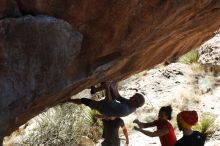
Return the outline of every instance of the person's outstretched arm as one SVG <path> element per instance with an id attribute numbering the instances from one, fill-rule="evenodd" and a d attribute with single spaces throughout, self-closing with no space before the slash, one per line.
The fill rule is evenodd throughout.
<path id="1" fill-rule="evenodd" d="M 165 135 L 169 133 L 169 130 L 166 128 L 160 129 L 156 131 L 152 132 L 145 130 L 142 129 L 135 126 L 134 129 L 141 132 L 142 133 L 148 136 L 152 137 L 156 137 Z"/>
<path id="2" fill-rule="evenodd" d="M 123 97 L 119 94 L 118 87 L 118 83 L 114 82 L 113 81 L 110 85 L 111 94 L 114 98 L 118 98 Z"/>
<path id="3" fill-rule="evenodd" d="M 125 125 L 123 126 L 122 127 L 122 128 L 124 135 L 126 139 L 126 145 L 130 144 L 129 143 L 128 131 Z"/>
<path id="4" fill-rule="evenodd" d="M 91 86 L 91 91 L 90 92 L 91 94 L 95 94 L 97 92 L 104 90 L 105 88 L 101 86 L 99 87 Z"/>
<path id="5" fill-rule="evenodd" d="M 115 99 L 121 102 L 128 102 L 128 99 L 127 99 L 123 97 L 119 94 L 118 85 L 118 83 L 113 82 L 110 86 L 110 88 L 112 99 Z"/>
<path id="6" fill-rule="evenodd" d="M 145 128 L 157 126 L 155 124 L 155 122 L 144 123 L 139 121 L 138 119 L 134 120 L 133 123 L 135 123 L 141 128 Z"/>
<path id="7" fill-rule="evenodd" d="M 105 83 L 105 91 L 106 97 L 109 101 L 112 100 L 112 97 L 110 89 L 110 83 L 106 82 L 108 83 Z"/>
<path id="8" fill-rule="evenodd" d="M 92 94 L 96 94 L 94 93 L 104 90 L 105 92 L 105 98 L 108 100 L 112 100 L 111 91 L 110 90 L 110 86 L 111 82 L 107 81 L 105 82 L 101 82 L 101 83 L 100 87 L 96 87 L 92 86 L 91 89 L 90 93 Z"/>
<path id="9" fill-rule="evenodd" d="M 109 87 L 111 82 L 107 81 L 103 82 L 101 82 L 99 87 L 91 86 L 91 88 L 89 89 L 91 89 L 90 93 L 92 94 L 96 94 L 95 93 L 103 90 L 107 90 L 106 89 L 108 85 Z"/>

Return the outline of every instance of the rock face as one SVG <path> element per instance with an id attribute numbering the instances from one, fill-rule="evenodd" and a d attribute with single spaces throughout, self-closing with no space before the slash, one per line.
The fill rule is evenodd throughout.
<path id="1" fill-rule="evenodd" d="M 181 55 L 191 49 L 196 47 L 213 35 L 213 32 L 220 28 L 220 0 L 159 0 L 104 0 L 53 0 L 49 1 L 41 0 L 0 0 L 0 7 L 0 106 L 0 138 L 6 135 L 23 123 L 46 108 L 52 106 L 86 88 L 91 85 L 107 79 L 112 79 L 119 80 L 144 69 L 149 68 L 165 60 L 171 59 Z M 39 15 L 44 15 L 57 17 L 53 18 Z"/>
<path id="2" fill-rule="evenodd" d="M 214 36 L 216 37 L 214 37 L 203 44 L 199 49 L 199 54 L 200 56 L 198 61 L 208 70 L 214 73 L 216 77 L 220 75 L 220 33 L 219 33 Z"/>
<path id="3" fill-rule="evenodd" d="M 16 1 L 12 0 L 1 0 L 0 3 L 0 18 L 3 19 L 1 18 L 14 17 L 18 17 L 22 16 L 18 7 L 18 5 Z"/>
<path id="4" fill-rule="evenodd" d="M 199 57 L 199 62 L 203 64 L 209 64 L 217 66 L 220 66 L 220 34 L 217 34 L 217 35 L 202 45 L 200 49 L 199 48 L 200 59 Z"/>
<path id="5" fill-rule="evenodd" d="M 6 131 L 12 128 L 10 125 L 14 125 L 18 126 L 23 123 L 22 120 L 27 118 L 28 113 L 35 113 L 41 104 L 34 103 L 34 101 L 39 102 L 39 97 L 52 94 L 58 94 L 58 92 L 72 83 L 71 78 L 68 77 L 66 71 L 77 56 L 80 53 L 82 40 L 82 35 L 78 32 L 74 31 L 70 25 L 62 20 L 59 20 L 51 17 L 39 16 L 34 17 L 30 16 L 20 18 L 13 18 L 5 19 L 0 22 L 0 49 L 1 53 L 0 76 L 0 104 L 1 110 L 0 114 L 1 120 L 0 119 L 1 130 Z M 46 96 L 45 99 L 41 101 L 42 104 L 46 103 Z"/>

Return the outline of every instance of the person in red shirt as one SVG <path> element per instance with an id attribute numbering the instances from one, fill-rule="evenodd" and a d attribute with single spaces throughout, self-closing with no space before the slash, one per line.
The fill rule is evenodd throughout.
<path id="1" fill-rule="evenodd" d="M 160 138 L 161 146 L 174 146 L 176 142 L 176 137 L 173 126 L 172 127 L 171 123 L 168 121 L 171 120 L 172 108 L 171 106 L 167 106 L 165 107 L 161 107 L 159 111 L 159 114 L 158 119 L 152 122 L 148 123 L 143 123 L 141 122 L 137 119 L 132 122 L 136 123 L 138 126 L 137 128 L 135 125 L 134 129 L 141 132 L 146 135 L 152 137 L 156 137 L 158 136 Z M 153 127 L 156 126 L 157 128 L 157 130 L 153 132 L 147 131 L 148 130 L 143 130 L 143 128 Z"/>

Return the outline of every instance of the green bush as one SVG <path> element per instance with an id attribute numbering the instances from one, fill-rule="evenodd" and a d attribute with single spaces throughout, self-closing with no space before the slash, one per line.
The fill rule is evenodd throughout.
<path id="1" fill-rule="evenodd" d="M 102 122 L 96 118 L 96 115 L 100 114 L 99 112 L 95 110 L 89 110 L 91 109 L 87 110 L 86 115 L 86 120 L 85 120 L 89 126 L 90 126 L 88 135 L 87 136 L 95 142 L 96 142 L 101 138 L 102 132 Z"/>
<path id="2" fill-rule="evenodd" d="M 188 64 L 196 63 L 197 62 L 199 58 L 199 54 L 197 50 L 193 50 L 189 52 L 179 58 L 179 62 L 181 63 Z"/>
<path id="3" fill-rule="evenodd" d="M 98 125 L 96 126 L 101 126 L 100 119 L 99 121 L 96 117 L 96 115 L 100 115 L 100 113 L 96 110 L 89 110 L 91 109 L 87 110 L 86 115 L 86 120 L 87 118 L 86 122 L 91 126 Z"/>
<path id="4" fill-rule="evenodd" d="M 198 131 L 202 133 L 206 136 L 207 139 L 210 139 L 214 133 L 216 129 L 215 121 L 215 117 L 214 116 L 209 114 L 210 113 L 204 113 L 203 115 L 202 113 L 201 119 L 198 123 L 198 124 L 193 127 L 193 129 Z"/>
<path id="5" fill-rule="evenodd" d="M 82 137 L 83 136 L 87 136 L 91 139 L 95 141 L 96 141 L 101 138 L 101 125 L 93 124 L 96 123 L 93 115 L 89 114 L 94 112 L 84 106 L 77 106 L 73 104 L 65 104 L 61 106 L 57 106 L 48 110 L 48 111 L 44 112 L 36 117 L 35 116 L 34 122 L 35 120 L 36 124 L 32 130 L 24 135 L 23 138 L 22 145 L 49 145 L 58 146 L 63 145 L 67 146 L 78 145 L 79 142 Z"/>

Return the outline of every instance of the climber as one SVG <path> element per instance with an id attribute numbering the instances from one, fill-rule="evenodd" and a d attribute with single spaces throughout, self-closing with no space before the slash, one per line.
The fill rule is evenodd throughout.
<path id="1" fill-rule="evenodd" d="M 152 137 L 158 137 L 159 135 L 160 141 L 162 146 L 174 146 L 176 142 L 176 137 L 173 126 L 172 127 L 171 123 L 168 121 L 171 120 L 172 108 L 171 106 L 167 106 L 165 107 L 161 107 L 159 111 L 158 120 L 152 121 L 154 122 L 147 123 L 143 123 L 141 122 L 137 119 L 132 122 L 136 123 L 138 126 L 137 128 L 135 125 L 134 129 L 141 132 L 146 135 Z M 157 128 L 157 130 L 153 132 L 147 131 L 148 130 L 143 130 L 143 128 L 153 127 L 156 126 Z M 187 146 L 189 145 L 184 145 Z"/>
<path id="2" fill-rule="evenodd" d="M 102 120 L 103 124 L 103 133 L 102 138 L 104 138 L 103 143 L 102 141 L 102 146 L 120 146 L 119 129 L 121 127 L 123 131 L 123 133 L 126 139 L 126 145 L 130 144 L 129 143 L 128 132 L 123 120 L 119 117 L 115 118 L 115 117 L 106 118 L 104 119 L 99 117 L 99 115 L 97 115 L 97 118 L 100 118 Z"/>
<path id="3" fill-rule="evenodd" d="M 204 135 L 201 133 L 197 131 L 193 131 L 191 127 L 197 123 L 198 121 L 198 116 L 196 111 L 181 111 L 177 116 L 177 121 L 178 127 L 180 131 L 183 131 L 183 137 L 176 142 L 175 146 L 204 146 L 205 140 L 206 139 Z"/>
<path id="4" fill-rule="evenodd" d="M 117 86 L 115 83 L 107 82 L 104 84 L 103 82 L 102 86 L 104 86 L 102 88 L 106 90 L 107 96 L 109 98 L 102 99 L 104 100 L 97 101 L 90 99 L 86 98 L 76 99 L 72 99 L 70 98 L 63 102 L 69 102 L 80 105 L 81 104 L 83 104 L 89 107 L 98 111 L 105 117 L 123 117 L 128 115 L 135 111 L 135 110 L 143 105 L 145 101 L 145 100 L 142 94 L 137 93 L 128 99 L 125 98 L 121 96 L 120 95 L 118 91 Z"/>

